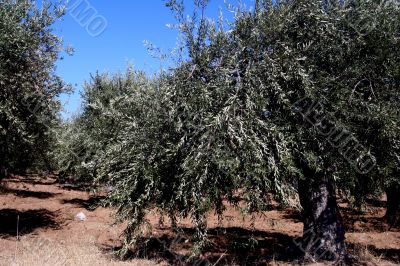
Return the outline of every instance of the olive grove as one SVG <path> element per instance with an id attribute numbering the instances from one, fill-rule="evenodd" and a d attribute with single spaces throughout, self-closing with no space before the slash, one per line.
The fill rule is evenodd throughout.
<path id="1" fill-rule="evenodd" d="M 221 216 L 229 204 L 250 216 L 268 209 L 274 200 L 285 206 L 301 206 L 304 226 L 303 239 L 298 245 L 307 260 L 346 260 L 345 230 L 337 200 L 337 192 L 347 196 L 355 206 L 361 208 L 365 198 L 388 192 L 388 218 L 391 223 L 398 217 L 399 161 L 400 8 L 397 1 L 326 0 L 322 1 L 312 0 L 281 1 L 257 0 L 252 10 L 236 9 L 233 22 L 213 21 L 205 16 L 207 0 L 195 0 L 195 12 L 188 19 L 183 1 L 171 0 L 166 3 L 175 15 L 186 53 L 173 69 L 151 77 L 129 68 L 126 73 L 117 75 L 97 74 L 85 85 L 83 111 L 72 122 L 62 125 L 59 142 L 55 148 L 61 173 L 97 185 L 105 185 L 111 188 L 105 201 L 108 205 L 117 209 L 117 221 L 127 221 L 124 246 L 120 253 L 124 256 L 130 248 L 139 248 L 145 244 L 146 213 L 154 210 L 169 218 L 174 226 L 177 218 L 190 218 L 195 229 L 193 257 L 199 255 L 210 243 L 207 234 L 207 214 L 213 211 Z"/>

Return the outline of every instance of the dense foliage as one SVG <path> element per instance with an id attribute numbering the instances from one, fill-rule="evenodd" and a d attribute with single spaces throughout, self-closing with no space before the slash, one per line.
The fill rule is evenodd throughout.
<path id="1" fill-rule="evenodd" d="M 55 20 L 61 17 L 63 13 L 62 9 L 46 4 L 39 10 L 32 1 L 20 1 L 2 0 L 0 4 L 0 168 L 12 171 L 23 171 L 30 167 L 51 167 L 47 156 L 54 139 L 54 135 L 50 129 L 57 121 L 60 105 L 56 97 L 66 88 L 55 72 L 55 63 L 58 58 L 61 47 L 61 41 L 53 32 L 51 27 Z"/>
<path id="2" fill-rule="evenodd" d="M 310 232 L 317 242 L 303 243 L 302 250 L 311 258 L 344 259 L 346 254 L 344 242 L 344 228 L 336 201 L 336 188 L 350 195 L 357 206 L 368 195 L 381 191 L 399 181 L 399 123 L 400 9 L 396 1 L 294 1 L 276 2 L 259 0 L 253 11 L 237 10 L 234 22 L 228 25 L 217 24 L 203 16 L 207 1 L 195 1 L 196 11 L 191 19 L 186 18 L 183 3 L 178 1 L 168 1 L 167 5 L 175 12 L 179 28 L 186 42 L 187 58 L 171 71 L 152 78 L 131 70 L 111 78 L 105 75 L 96 75 L 83 94 L 85 101 L 83 113 L 72 123 L 71 133 L 77 127 L 79 134 L 67 134 L 63 148 L 72 151 L 60 164 L 68 166 L 67 172 L 104 184 L 110 187 L 107 202 L 116 208 L 119 221 L 128 221 L 124 254 L 131 245 L 139 246 L 144 229 L 146 212 L 156 210 L 174 220 L 179 217 L 190 217 L 195 227 L 195 255 L 208 244 L 206 215 L 210 210 L 222 215 L 227 203 L 239 207 L 239 200 L 245 204 L 240 207 L 245 214 L 253 214 L 267 209 L 273 198 L 286 205 L 295 204 L 297 195 L 303 208 L 304 242 Z"/>

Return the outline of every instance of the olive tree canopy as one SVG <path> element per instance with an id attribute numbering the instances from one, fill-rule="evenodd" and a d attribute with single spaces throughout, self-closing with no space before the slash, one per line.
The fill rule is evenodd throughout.
<path id="1" fill-rule="evenodd" d="M 23 1 L 1 0 L 0 5 L 0 165 L 3 169 L 8 168 L 13 171 L 24 170 L 41 161 L 47 164 L 46 159 L 50 144 L 53 137 L 50 129 L 57 120 L 60 104 L 56 97 L 65 89 L 64 83 L 55 73 L 55 63 L 62 48 L 61 39 L 56 36 L 52 29 L 53 23 L 63 15 L 63 9 L 46 3 L 39 9 L 33 1 Z"/>

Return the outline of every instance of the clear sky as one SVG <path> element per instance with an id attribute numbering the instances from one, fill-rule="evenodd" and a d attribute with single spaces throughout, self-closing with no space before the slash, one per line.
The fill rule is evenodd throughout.
<path id="1" fill-rule="evenodd" d="M 149 73 L 157 72 L 160 67 L 160 61 L 152 57 L 147 51 L 143 41 L 147 40 L 163 50 L 173 49 L 176 45 L 178 32 L 170 29 L 165 25 L 176 23 L 174 16 L 165 5 L 165 0 L 142 0 L 138 1 L 126 0 L 109 1 L 99 0 L 69 0 L 67 13 L 63 20 L 57 23 L 55 27 L 57 34 L 63 38 L 65 46 L 70 45 L 75 49 L 73 56 L 66 55 L 57 64 L 57 73 L 67 82 L 75 86 L 75 92 L 71 95 L 61 95 L 64 106 L 63 118 L 67 118 L 78 111 L 81 104 L 80 94 L 84 81 L 90 80 L 90 75 L 97 71 L 114 73 L 119 71 L 123 72 L 129 62 L 137 69 L 142 69 Z M 219 8 L 223 8 L 226 17 L 232 16 L 225 8 L 224 0 L 210 0 L 207 10 L 207 17 L 218 18 Z M 191 0 L 184 1 L 188 7 L 187 14 L 193 5 Z M 254 5 L 254 0 L 241 0 L 248 6 Z M 230 0 L 229 3 L 238 4 L 238 0 Z M 39 6 L 42 0 L 37 0 Z"/>

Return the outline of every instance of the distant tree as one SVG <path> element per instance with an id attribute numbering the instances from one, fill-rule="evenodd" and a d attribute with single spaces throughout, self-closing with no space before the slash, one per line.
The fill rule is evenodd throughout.
<path id="1" fill-rule="evenodd" d="M 0 4 L 0 166 L 4 175 L 3 168 L 12 171 L 22 171 L 34 166 L 42 167 L 46 164 L 50 164 L 47 154 L 54 139 L 51 128 L 58 120 L 58 113 L 60 106 L 57 96 L 66 88 L 63 82 L 55 73 L 55 63 L 62 48 L 62 42 L 53 32 L 51 27 L 55 21 L 63 15 L 63 9 L 46 3 L 39 9 L 33 1 L 24 1 L 2 0 Z"/>
<path id="2" fill-rule="evenodd" d="M 86 184 L 92 184 L 98 177 L 98 171 L 100 164 L 105 163 L 103 157 L 109 146 L 119 141 L 118 136 L 125 126 L 125 121 L 128 117 L 128 113 L 125 111 L 122 117 L 115 114 L 122 111 L 125 107 L 120 105 L 121 101 L 133 93 L 142 81 L 148 81 L 142 72 L 134 71 L 130 66 L 125 74 L 112 75 L 96 73 L 89 82 L 84 85 L 84 90 L 82 94 L 83 101 L 82 106 L 82 112 L 75 117 L 58 128 L 58 140 L 54 154 L 58 163 L 58 168 L 60 175 L 60 181 L 66 181 L 66 179 L 77 183 Z"/>
<path id="3" fill-rule="evenodd" d="M 349 175 L 354 176 L 352 193 L 356 200 L 357 205 L 363 204 L 365 196 L 374 196 L 381 197 L 383 190 L 387 195 L 387 210 L 386 217 L 391 225 L 398 218 L 400 205 L 399 195 L 400 191 L 400 178 L 399 174 L 400 166 L 400 104 L 400 48 L 399 44 L 400 26 L 400 6 L 398 1 L 351 1 L 349 4 L 352 11 L 347 14 L 346 19 L 355 31 L 349 44 L 349 58 L 352 62 L 350 67 L 345 68 L 343 72 L 347 78 L 347 83 L 352 92 L 338 104 L 343 122 L 347 124 L 350 131 L 354 133 L 359 142 L 363 144 L 375 158 L 375 167 L 367 174 L 354 173 L 348 172 Z"/>

